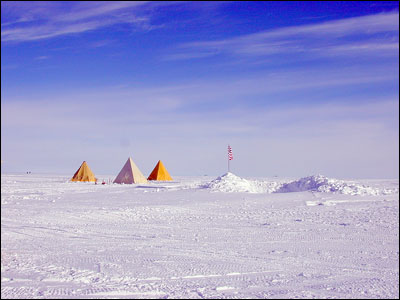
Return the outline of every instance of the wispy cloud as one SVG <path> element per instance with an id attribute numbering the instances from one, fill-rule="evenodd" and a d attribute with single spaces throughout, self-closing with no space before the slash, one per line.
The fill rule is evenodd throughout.
<path id="1" fill-rule="evenodd" d="M 390 67 L 383 66 L 372 69 L 367 66 L 364 67 L 350 67 L 330 68 L 328 72 L 324 69 L 310 67 L 305 70 L 266 71 L 258 72 L 244 78 L 240 76 L 204 79 L 193 80 L 187 84 L 179 85 L 172 87 L 154 87 L 138 89 L 130 89 L 128 84 L 128 86 L 119 90 L 111 90 L 103 94 L 105 98 L 114 95 L 124 96 L 129 99 L 147 99 L 151 105 L 152 99 L 161 99 L 165 97 L 181 99 L 181 107 L 185 107 L 191 110 L 194 104 L 199 103 L 212 105 L 214 103 L 226 103 L 228 107 L 232 105 L 234 99 L 245 106 L 250 105 L 256 95 L 263 95 L 265 104 L 277 102 L 280 99 L 295 92 L 300 97 L 308 91 L 314 91 L 323 88 L 329 90 L 364 85 L 366 86 L 388 82 L 395 82 L 399 79 L 396 70 Z"/>
<path id="2" fill-rule="evenodd" d="M 119 42 L 116 40 L 100 40 L 93 42 L 89 44 L 89 47 L 92 48 L 98 48 L 113 45 L 117 44 Z"/>
<path id="3" fill-rule="evenodd" d="M 55 113 L 48 112 L 56 117 L 53 124 L 66 124 L 68 118 L 80 119 L 84 122 L 88 120 L 85 115 L 99 115 L 101 124 L 104 116 L 116 123 L 124 122 L 155 126 L 161 122 L 178 122 L 183 118 L 192 123 L 194 116 L 200 121 L 205 118 L 220 118 L 222 114 L 224 122 L 228 119 L 237 120 L 240 115 L 251 115 L 250 120 L 262 123 L 262 119 L 273 120 L 297 120 L 293 111 L 306 118 L 319 115 L 321 111 L 315 109 L 314 105 L 323 103 L 324 115 L 330 113 L 335 119 L 338 114 L 356 115 L 357 109 L 366 112 L 365 108 L 370 107 L 370 103 L 382 103 L 374 94 L 367 98 L 363 95 L 355 97 L 351 92 L 351 88 L 367 87 L 372 85 L 398 82 L 398 77 L 392 69 L 383 67 L 371 69 L 361 67 L 355 68 L 332 68 L 329 72 L 316 68 L 310 68 L 304 71 L 262 72 L 247 78 L 232 78 L 193 80 L 183 84 L 142 87 L 135 87 L 129 84 L 117 86 L 107 86 L 91 90 L 87 89 L 78 92 L 58 90 L 32 94 L 19 94 L 14 97 L 4 97 L 2 104 L 6 105 L 5 111 L 24 100 L 34 104 L 42 113 L 51 106 Z M 342 90 L 346 90 L 346 96 L 333 96 L 328 93 L 321 93 L 322 90 Z M 35 124 L 42 122 L 47 123 L 46 118 L 36 118 Z M 34 115 L 35 109 L 25 109 L 26 113 Z M 81 126 L 80 120 L 67 126 Z M 22 123 L 14 118 L 10 122 Z M 308 97 L 317 92 L 319 96 Z M 329 103 L 339 102 L 333 107 Z M 352 106 L 343 105 L 348 101 Z M 373 110 L 380 112 L 376 105 Z M 66 106 L 59 105 L 66 102 Z M 363 107 L 359 108 L 361 102 Z"/>
<path id="4" fill-rule="evenodd" d="M 217 136 L 236 137 L 244 134 L 263 138 L 267 137 L 308 136 L 335 136 L 347 131 L 348 136 L 353 133 L 362 134 L 351 126 L 373 127 L 382 135 L 398 136 L 398 118 L 396 113 L 399 107 L 398 100 L 394 97 L 379 98 L 371 97 L 362 100 L 362 104 L 355 102 L 329 100 L 318 103 L 303 103 L 299 105 L 282 105 L 265 107 L 253 106 L 240 106 L 228 105 L 230 100 L 225 100 L 211 111 L 193 110 L 189 112 L 180 110 L 192 99 L 183 96 L 180 90 L 172 91 L 161 98 L 156 95 L 162 93 L 160 89 L 157 93 L 150 90 L 135 91 L 119 94 L 103 90 L 96 93 L 80 93 L 52 96 L 33 102 L 29 99 L 7 102 L 2 101 L 2 127 L 24 130 L 28 127 L 30 132 L 40 135 L 45 131 L 50 137 L 59 136 L 89 136 L 93 134 L 93 128 L 101 129 L 102 134 L 111 137 L 124 137 L 127 132 L 134 129 L 137 135 L 141 133 L 158 136 L 164 132 L 168 132 L 171 138 L 195 136 Z M 108 99 L 113 94 L 113 105 L 99 100 L 100 95 Z M 55 102 L 53 97 L 75 99 L 70 101 Z M 209 90 L 209 99 L 215 90 Z M 135 99 L 140 94 L 140 99 L 127 101 L 127 99 Z M 189 89 L 187 93 L 196 91 Z"/>
<path id="5" fill-rule="evenodd" d="M 207 57 L 222 54 L 236 56 L 258 57 L 276 54 L 308 54 L 329 55 L 333 53 L 338 54 L 348 54 L 355 51 L 383 51 L 387 50 L 393 53 L 398 49 L 399 16 L 398 12 L 393 12 L 317 23 L 309 25 L 294 26 L 268 30 L 227 39 L 211 41 L 201 41 L 182 44 L 164 58 L 168 60 L 189 59 Z M 357 36 L 358 42 L 348 38 Z"/>
<path id="6" fill-rule="evenodd" d="M 49 59 L 49 56 L 46 56 L 45 55 L 41 56 L 35 57 L 35 60 L 44 60 Z"/>
<path id="7" fill-rule="evenodd" d="M 147 2 L 125 1 L 101 2 L 70 2 L 67 8 L 64 2 L 8 2 L 2 2 L 2 15 L 1 34 L 3 43 L 11 41 L 18 42 L 38 40 L 56 37 L 68 34 L 76 34 L 93 30 L 107 26 L 123 23 L 132 24 L 137 27 L 143 27 L 144 31 L 152 28 L 149 18 L 146 14 L 141 13 L 139 10 L 149 4 Z"/>

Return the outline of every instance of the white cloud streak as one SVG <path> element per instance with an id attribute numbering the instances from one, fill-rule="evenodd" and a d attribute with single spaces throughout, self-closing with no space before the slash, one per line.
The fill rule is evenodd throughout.
<path id="1" fill-rule="evenodd" d="M 262 56 L 266 56 L 275 54 L 306 53 L 325 55 L 328 49 L 328 55 L 333 52 L 336 54 L 348 54 L 355 51 L 382 51 L 387 50 L 395 53 L 398 48 L 399 16 L 398 12 L 394 12 L 330 21 L 308 25 L 293 26 L 268 30 L 260 32 L 227 39 L 212 41 L 201 41 L 182 44 L 177 47 L 174 52 L 165 56 L 165 60 L 173 60 L 199 58 L 221 54 L 239 56 L 257 57 Z M 348 37 L 357 35 L 361 42 L 352 42 L 345 39 Z"/>
<path id="2" fill-rule="evenodd" d="M 139 9 L 147 4 L 147 2 L 123 1 L 115 1 L 111 2 L 105 1 L 103 2 L 71 2 L 67 11 L 62 3 L 44 2 L 2 2 L 2 18 L 13 19 L 13 21 L 3 22 L 1 28 L 2 42 L 16 42 L 31 41 L 51 38 L 68 34 L 77 34 L 116 24 L 124 23 L 133 24 L 139 27 L 143 26 L 146 30 L 150 28 L 148 16 L 139 16 L 137 13 Z"/>

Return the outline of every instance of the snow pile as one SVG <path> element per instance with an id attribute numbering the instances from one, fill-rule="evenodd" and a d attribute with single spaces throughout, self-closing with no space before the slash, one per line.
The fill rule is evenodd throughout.
<path id="1" fill-rule="evenodd" d="M 295 181 L 284 184 L 275 192 L 279 193 L 309 191 L 341 194 L 356 195 L 381 195 L 390 194 L 398 192 L 398 191 L 386 189 L 381 190 L 381 189 L 371 187 L 350 182 L 346 182 L 341 180 L 333 179 L 320 175 L 315 175 L 311 176 L 305 177 Z"/>
<path id="2" fill-rule="evenodd" d="M 260 193 L 284 193 L 310 191 L 339 194 L 356 195 L 385 195 L 399 193 L 397 188 L 391 189 L 380 187 L 373 187 L 363 184 L 350 181 L 345 181 L 336 179 L 328 178 L 322 175 L 315 175 L 302 178 L 294 181 L 258 180 L 248 180 L 237 176 L 229 172 L 208 183 L 200 185 L 201 188 L 205 188 L 217 192 L 237 192 Z"/>
<path id="3" fill-rule="evenodd" d="M 213 191 L 228 192 L 241 192 L 258 193 L 265 192 L 262 186 L 255 183 L 255 182 L 247 180 L 237 176 L 230 172 L 229 172 L 215 179 L 209 183 L 202 185 L 202 188 L 206 188 Z"/>

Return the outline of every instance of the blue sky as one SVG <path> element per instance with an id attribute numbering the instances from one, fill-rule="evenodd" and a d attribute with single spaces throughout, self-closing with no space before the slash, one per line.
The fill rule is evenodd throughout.
<path id="1" fill-rule="evenodd" d="M 84 159 L 96 174 L 117 174 L 130 155 L 145 175 L 149 174 L 160 158 L 172 175 L 220 175 L 226 172 L 228 142 L 233 150 L 232 172 L 240 176 L 289 176 L 296 177 L 318 174 L 339 178 L 399 178 L 399 3 L 394 1 L 332 2 L 117 2 L 30 2 L 2 1 L 1 9 L 1 172 L 39 172 L 73 174 Z"/>

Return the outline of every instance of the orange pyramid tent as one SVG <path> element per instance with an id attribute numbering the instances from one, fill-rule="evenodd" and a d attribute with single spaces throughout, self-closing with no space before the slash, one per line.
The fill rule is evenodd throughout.
<path id="1" fill-rule="evenodd" d="M 97 180 L 85 160 L 83 162 L 79 168 L 71 179 L 71 181 L 87 181 L 94 182 Z"/>
<path id="2" fill-rule="evenodd" d="M 122 183 L 126 184 L 141 183 L 147 183 L 147 180 L 133 161 L 130 157 L 129 157 L 127 161 L 119 173 L 114 181 L 114 183 Z"/>
<path id="3" fill-rule="evenodd" d="M 151 173 L 148 178 L 148 180 L 167 181 L 171 181 L 173 180 L 170 175 L 161 161 L 160 159 L 157 164 Z"/>

